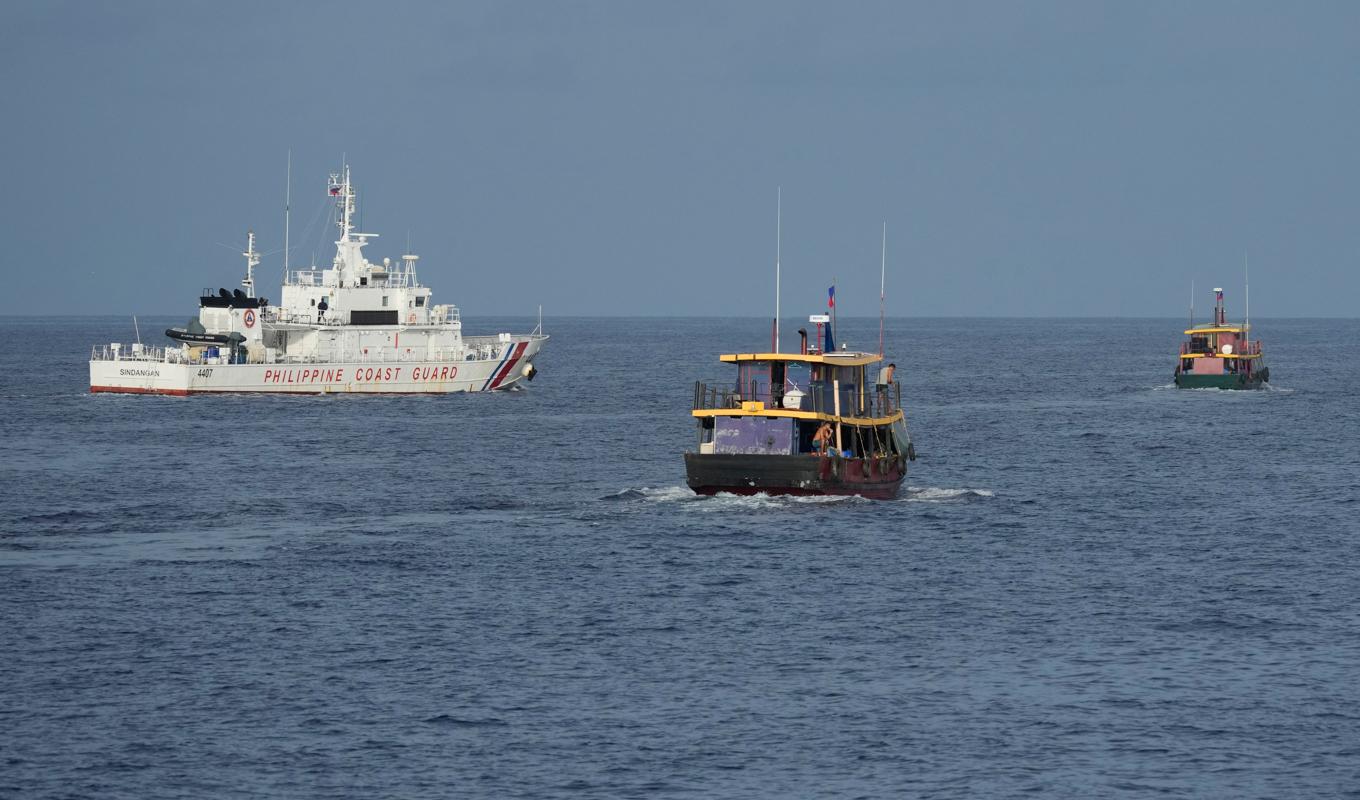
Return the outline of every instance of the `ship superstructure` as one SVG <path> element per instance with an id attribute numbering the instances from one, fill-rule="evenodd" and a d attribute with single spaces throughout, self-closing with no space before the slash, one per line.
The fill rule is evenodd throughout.
<path id="1" fill-rule="evenodd" d="M 113 344 L 94 348 L 90 363 L 90 391 L 184 395 L 215 392 L 323 393 L 443 393 L 505 389 L 535 375 L 533 360 L 547 339 L 540 324 L 532 333 L 464 337 L 459 310 L 454 304 L 433 302 L 432 291 L 417 280 L 417 254 L 371 263 L 362 251 L 379 234 L 359 232 L 353 226 L 357 193 L 347 166 L 331 176 L 326 190 L 336 203 L 335 223 L 341 229 L 330 268 L 286 271 L 279 305 L 255 294 L 255 270 L 260 262 L 253 232 L 247 235 L 246 272 L 241 289 L 203 290 L 197 315 L 185 327 L 166 330 L 172 345 Z"/>

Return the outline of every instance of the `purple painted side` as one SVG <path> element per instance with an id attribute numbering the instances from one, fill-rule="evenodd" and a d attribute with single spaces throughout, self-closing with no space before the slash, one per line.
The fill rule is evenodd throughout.
<path id="1" fill-rule="evenodd" d="M 793 420 L 761 417 L 731 417 L 721 416 L 715 418 L 714 452 L 725 454 L 793 454 Z"/>

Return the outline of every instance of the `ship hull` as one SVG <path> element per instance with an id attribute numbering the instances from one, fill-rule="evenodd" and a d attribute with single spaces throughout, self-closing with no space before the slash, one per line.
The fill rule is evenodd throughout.
<path id="1" fill-rule="evenodd" d="M 1264 369 L 1261 373 L 1248 377 L 1244 375 L 1233 374 L 1211 375 L 1198 375 L 1191 373 L 1180 373 L 1175 376 L 1175 384 L 1178 388 L 1189 389 L 1255 390 L 1264 388 L 1268 381 L 1269 371 Z"/>
<path id="2" fill-rule="evenodd" d="M 905 460 L 899 458 L 885 459 L 834 458 L 815 455 L 762 455 L 685 453 L 687 485 L 698 494 L 709 495 L 720 493 L 786 495 L 858 495 L 873 499 L 890 499 L 896 496 L 906 474 Z"/>
<path id="3" fill-rule="evenodd" d="M 90 361 L 90 392 L 101 393 L 157 394 L 177 396 L 226 393 L 309 394 L 340 393 L 363 394 L 445 394 L 508 389 L 532 372 L 531 362 L 541 347 L 542 340 L 520 341 L 500 359 L 454 362 L 357 362 L 265 364 L 215 364 L 127 359 Z"/>

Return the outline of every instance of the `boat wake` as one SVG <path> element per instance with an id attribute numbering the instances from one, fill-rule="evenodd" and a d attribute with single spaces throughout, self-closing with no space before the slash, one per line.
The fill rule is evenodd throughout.
<path id="1" fill-rule="evenodd" d="M 1288 394 L 1293 394 L 1296 390 L 1293 388 L 1282 387 L 1276 386 L 1267 382 L 1261 387 L 1261 391 L 1269 393 Z"/>
<path id="2" fill-rule="evenodd" d="M 897 498 L 897 502 L 927 502 L 932 503 L 965 502 L 988 499 L 995 497 L 995 493 L 988 489 L 958 488 L 924 487 L 912 487 L 908 486 Z"/>
<path id="3" fill-rule="evenodd" d="M 644 487 L 637 489 L 629 488 L 613 494 L 602 496 L 601 500 L 618 502 L 625 501 L 674 502 L 692 501 L 700 498 L 693 491 L 683 486 L 672 486 L 668 487 Z"/>
<path id="4" fill-rule="evenodd" d="M 700 503 L 712 508 L 729 507 L 740 507 L 744 508 L 784 506 L 791 504 L 820 504 L 844 502 L 869 502 L 859 496 L 802 496 L 758 494 L 750 495 L 739 495 L 720 492 L 714 495 L 700 495 L 685 486 L 664 487 L 643 487 L 639 489 L 628 489 L 600 498 L 606 501 L 669 503 Z"/>
<path id="5" fill-rule="evenodd" d="M 684 486 L 629 488 L 599 499 L 611 502 L 691 503 L 704 503 L 712 507 L 768 507 L 795 504 L 869 503 L 876 502 L 859 496 L 829 495 L 802 496 L 757 494 L 753 495 L 738 495 L 723 493 L 710 496 L 699 495 Z M 892 502 L 915 502 L 936 503 L 967 502 L 992 498 L 996 495 L 990 489 L 925 487 L 905 487 Z"/>

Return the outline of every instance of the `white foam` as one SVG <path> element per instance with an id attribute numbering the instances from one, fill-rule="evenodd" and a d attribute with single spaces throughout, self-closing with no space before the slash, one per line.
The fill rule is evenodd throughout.
<path id="1" fill-rule="evenodd" d="M 666 487 L 643 487 L 637 490 L 642 499 L 652 502 L 672 502 L 694 500 L 698 495 L 686 486 L 668 486 Z"/>
<path id="2" fill-rule="evenodd" d="M 706 510 L 716 510 L 740 508 L 749 509 L 765 509 L 797 504 L 818 504 L 857 501 L 864 499 L 856 496 L 826 495 L 771 495 L 762 492 L 750 495 L 742 495 L 722 492 L 709 496 L 700 495 L 685 486 L 667 486 L 663 487 L 646 487 L 625 489 L 601 499 L 662 503 L 704 501 L 697 507 Z"/>
<path id="3" fill-rule="evenodd" d="M 960 488 L 925 487 L 913 487 L 909 486 L 906 490 L 906 497 L 900 499 L 909 502 L 942 502 L 966 500 L 977 498 L 990 498 L 995 496 L 993 491 L 986 489 Z"/>

